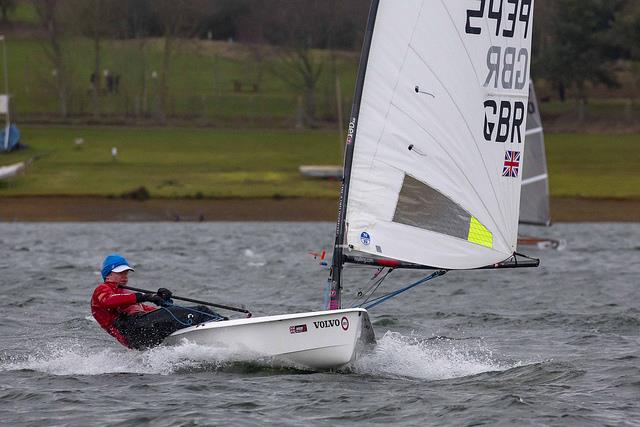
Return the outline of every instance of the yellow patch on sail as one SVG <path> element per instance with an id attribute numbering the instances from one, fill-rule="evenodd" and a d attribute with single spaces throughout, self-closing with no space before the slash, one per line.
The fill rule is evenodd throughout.
<path id="1" fill-rule="evenodd" d="M 472 216 L 470 221 L 468 237 L 468 241 L 484 246 L 491 248 L 493 247 L 493 237 L 491 232 L 479 222 L 476 218 Z"/>

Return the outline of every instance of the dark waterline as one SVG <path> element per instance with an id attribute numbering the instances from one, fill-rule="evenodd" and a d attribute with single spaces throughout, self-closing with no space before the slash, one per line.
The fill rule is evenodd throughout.
<path id="1" fill-rule="evenodd" d="M 379 342 L 377 350 L 338 372 L 311 372 L 261 359 L 191 345 L 140 352 L 125 350 L 92 321 L 87 300 L 99 279 L 98 268 L 105 254 L 118 250 L 137 265 L 129 284 L 147 288 L 168 287 L 182 294 L 232 305 L 245 303 L 257 316 L 320 309 L 327 273 L 307 254 L 332 244 L 333 223 L 290 223 L 18 224 L 0 223 L 0 308 L 4 314 L 0 327 L 0 420 L 7 425 L 130 425 L 135 423 L 159 425 L 329 425 L 387 423 L 415 425 L 640 425 L 640 278 L 640 224 L 560 224 L 548 229 L 526 228 L 525 233 L 565 239 L 564 251 L 525 250 L 542 259 L 542 268 L 517 271 L 454 272 L 376 308 L 371 312 Z M 350 301 L 358 290 L 365 287 L 369 270 L 348 269 L 345 301 Z M 389 291 L 421 276 L 414 272 L 394 272 L 385 284 Z"/>

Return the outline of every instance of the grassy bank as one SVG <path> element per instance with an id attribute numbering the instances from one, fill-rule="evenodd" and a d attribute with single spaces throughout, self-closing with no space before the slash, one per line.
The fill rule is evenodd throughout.
<path id="1" fill-rule="evenodd" d="M 609 135 L 605 134 L 546 134 L 546 146 L 548 166 L 550 179 L 550 189 L 553 196 L 569 197 L 628 198 L 640 198 L 640 134 Z"/>
<path id="2" fill-rule="evenodd" d="M 35 160 L 25 173 L 11 180 L 0 183 L 0 196 L 73 195 L 120 196 L 144 186 L 152 197 L 179 198 L 222 197 L 337 197 L 339 187 L 336 182 L 303 179 L 297 169 L 302 164 L 339 164 L 341 160 L 340 147 L 337 134 L 329 131 L 274 131 L 177 128 L 136 129 L 126 128 L 24 128 L 24 141 L 31 147 L 27 150 L 0 156 L 0 166 L 31 158 Z M 551 195 L 565 197 L 620 198 L 640 198 L 640 134 L 612 135 L 546 134 Z M 118 147 L 117 160 L 111 158 L 111 147 Z M 79 137 L 85 142 L 80 145 L 74 143 Z"/>
<path id="3" fill-rule="evenodd" d="M 153 197 L 335 197 L 338 187 L 336 182 L 322 182 L 301 179 L 297 167 L 302 164 L 337 164 L 340 160 L 338 134 L 324 131 L 311 132 L 238 130 L 91 128 L 77 129 L 63 128 L 24 129 L 24 139 L 30 149 L 0 157 L 2 165 L 36 157 L 26 173 L 4 184 L 0 191 L 0 195 L 86 195 L 119 196 L 144 186 Z M 118 154 L 115 160 L 111 156 L 111 147 L 117 147 Z M 75 143 L 79 137 L 84 141 L 80 146 Z"/>

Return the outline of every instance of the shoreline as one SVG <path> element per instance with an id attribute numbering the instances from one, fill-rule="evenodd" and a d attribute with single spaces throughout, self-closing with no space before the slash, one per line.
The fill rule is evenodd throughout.
<path id="1" fill-rule="evenodd" d="M 276 198 L 254 199 L 150 199 L 142 201 L 129 199 L 83 196 L 21 196 L 21 197 L 0 197 L 0 222 L 103 222 L 228 221 L 335 221 L 339 200 L 331 198 Z M 551 215 L 554 222 L 640 222 L 640 199 L 602 199 L 567 197 L 551 197 Z"/>

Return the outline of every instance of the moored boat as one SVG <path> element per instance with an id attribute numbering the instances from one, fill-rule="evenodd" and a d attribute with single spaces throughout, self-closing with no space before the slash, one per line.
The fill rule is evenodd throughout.
<path id="1" fill-rule="evenodd" d="M 25 167 L 25 163 L 24 162 L 21 162 L 6 166 L 1 166 L 0 169 L 0 179 L 3 179 L 11 177 L 15 175 L 19 172 Z"/>

